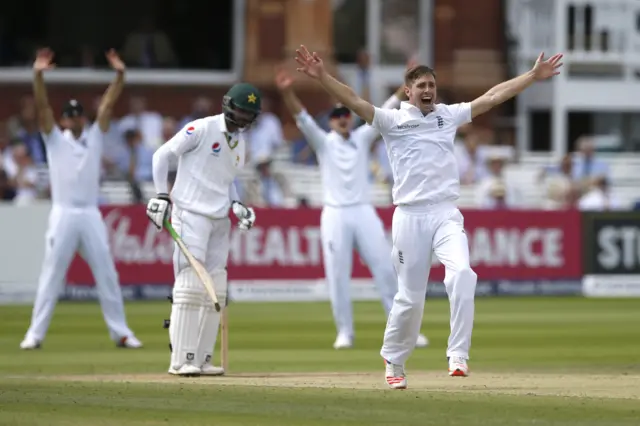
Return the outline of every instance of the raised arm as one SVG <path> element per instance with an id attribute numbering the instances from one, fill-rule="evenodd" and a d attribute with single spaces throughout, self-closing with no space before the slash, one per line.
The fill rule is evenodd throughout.
<path id="1" fill-rule="evenodd" d="M 285 70 L 279 70 L 276 76 L 276 84 L 282 96 L 284 102 L 290 112 L 296 121 L 296 124 L 305 137 L 308 143 L 317 151 L 321 150 L 327 133 L 317 125 L 316 121 L 310 116 L 295 93 L 293 86 L 293 79 Z"/>
<path id="2" fill-rule="evenodd" d="M 374 127 L 368 124 L 359 127 L 354 131 L 358 133 L 362 141 L 373 149 L 373 144 L 380 136 L 380 132 Z M 398 108 L 402 100 L 405 96 L 404 90 L 404 86 L 400 86 L 395 93 L 391 95 L 391 97 L 386 100 L 381 107 L 383 109 L 394 109 Z"/>
<path id="3" fill-rule="evenodd" d="M 107 52 L 106 57 L 110 65 L 116 72 L 116 76 L 105 92 L 100 103 L 97 114 L 97 121 L 101 131 L 105 134 L 109 129 L 112 116 L 112 111 L 124 87 L 124 81 L 125 65 L 114 49 Z"/>
<path id="4" fill-rule="evenodd" d="M 562 65 L 561 61 L 563 54 L 557 54 L 544 61 L 544 53 L 541 53 L 536 61 L 534 66 L 530 71 L 512 79 L 497 85 L 492 88 L 483 95 L 471 102 L 471 114 L 472 118 L 482 114 L 512 98 L 518 95 L 530 86 L 537 81 L 548 79 L 560 73 L 559 69 Z"/>
<path id="5" fill-rule="evenodd" d="M 315 51 L 312 55 L 303 45 L 296 52 L 296 60 L 299 65 L 298 71 L 303 72 L 318 81 L 328 93 L 363 119 L 368 123 L 372 125 L 374 117 L 375 110 L 373 105 L 359 97 L 353 89 L 337 80 L 326 71 L 323 61 Z"/>
<path id="6" fill-rule="evenodd" d="M 52 62 L 54 54 L 50 49 L 46 48 L 37 51 L 33 67 L 34 73 L 33 90 L 38 118 L 41 131 L 46 135 L 50 135 L 55 125 L 53 113 L 49 103 L 48 97 L 43 75 L 44 71 L 54 68 L 55 66 Z"/>

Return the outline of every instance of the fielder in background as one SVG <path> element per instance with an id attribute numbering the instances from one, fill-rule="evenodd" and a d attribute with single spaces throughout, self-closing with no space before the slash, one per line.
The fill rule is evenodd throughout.
<path id="1" fill-rule="evenodd" d="M 183 240 L 190 253 L 206 267 L 214 282 L 216 294 L 221 305 L 225 307 L 227 299 L 227 262 L 230 245 L 230 220 L 228 216 L 230 207 L 239 220 L 238 227 L 246 231 L 254 225 L 255 212 L 240 202 L 233 181 L 246 162 L 246 144 L 243 132 L 254 123 L 261 111 L 261 97 L 259 91 L 250 84 L 242 83 L 232 87 L 223 98 L 223 113 L 190 122 L 171 139 L 157 150 L 153 157 L 153 178 L 157 195 L 148 202 L 147 215 L 160 231 L 165 219 L 171 217 L 172 225 Z M 172 352 L 168 373 L 182 376 L 223 375 L 224 369 L 211 365 L 221 317 L 196 274 L 176 246 L 173 259 L 175 280 L 169 329 Z M 177 163 L 177 173 L 170 197 L 168 193 L 168 176 L 170 165 Z"/>
<path id="2" fill-rule="evenodd" d="M 470 267 L 468 243 L 462 215 L 455 205 L 459 195 L 459 175 L 453 149 L 453 141 L 458 127 L 522 92 L 536 81 L 547 79 L 559 73 L 561 55 L 555 55 L 545 61 L 541 53 L 531 71 L 494 87 L 485 94 L 471 102 L 450 105 L 436 104 L 437 92 L 435 73 L 431 68 L 422 65 L 411 68 L 405 73 L 405 92 L 409 99 L 397 110 L 377 108 L 359 97 L 354 91 L 331 76 L 325 69 L 322 59 L 302 46 L 297 52 L 298 70 L 317 80 L 327 92 L 352 110 L 381 133 L 385 142 L 394 178 L 393 201 L 396 206 L 392 223 L 393 255 L 399 286 L 388 321 L 380 354 L 386 363 L 385 376 L 388 386 L 395 389 L 403 389 L 407 387 L 404 365 L 413 350 L 413 343 L 419 332 L 424 308 L 424 297 L 431 265 L 430 259 L 433 251 L 445 268 L 444 284 L 451 304 L 450 336 L 448 344 L 449 376 L 464 376 L 468 374 L 468 361 L 474 318 L 474 301 L 477 276 Z"/>
<path id="3" fill-rule="evenodd" d="M 292 88 L 293 79 L 285 70 L 280 70 L 275 80 L 287 107 L 296 120 L 297 125 L 316 154 L 320 165 L 323 187 L 323 208 L 321 216 L 321 232 L 324 267 L 337 333 L 334 349 L 352 348 L 354 340 L 354 330 L 350 289 L 354 247 L 370 269 L 375 284 L 380 292 L 382 304 L 386 314 L 390 312 L 397 289 L 397 280 L 390 257 L 391 249 L 386 238 L 383 225 L 369 199 L 369 159 L 374 144 L 381 134 L 370 125 L 363 125 L 353 130 L 354 120 L 348 107 L 337 105 L 330 114 L 331 132 L 325 132 L 306 111 Z M 386 101 L 382 108 L 398 108 L 403 91 L 399 90 Z M 428 339 L 420 333 L 415 340 L 417 348 L 428 346 Z"/>
<path id="4" fill-rule="evenodd" d="M 106 56 L 109 63 L 116 72 L 116 76 L 102 98 L 95 123 L 87 128 L 83 108 L 77 100 L 71 100 L 64 106 L 60 128 L 55 122 L 53 112 L 49 104 L 42 72 L 52 68 L 53 52 L 45 49 L 38 51 L 33 67 L 34 71 L 33 89 L 41 131 L 44 140 L 49 166 L 52 207 L 45 239 L 46 249 L 32 316 L 31 325 L 20 347 L 24 349 L 38 349 L 46 335 L 57 300 L 64 287 L 67 270 L 77 250 L 86 261 L 93 274 L 104 318 L 111 337 L 119 347 L 138 348 L 143 346 L 127 325 L 118 275 L 110 252 L 107 230 L 98 207 L 103 146 L 112 116 L 112 109 L 121 93 L 124 85 L 125 66 L 115 51 L 109 51 Z"/>

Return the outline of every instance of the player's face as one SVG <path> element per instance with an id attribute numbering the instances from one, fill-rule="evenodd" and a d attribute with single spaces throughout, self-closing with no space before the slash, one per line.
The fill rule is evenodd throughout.
<path id="1" fill-rule="evenodd" d="M 353 123 L 353 119 L 351 114 L 343 114 L 336 117 L 331 118 L 329 123 L 332 130 L 338 133 L 342 134 L 347 133 L 352 129 Z"/>
<path id="2" fill-rule="evenodd" d="M 72 130 L 74 132 L 81 132 L 84 128 L 86 124 L 86 119 L 83 115 L 78 117 L 66 117 L 61 120 L 61 127 Z"/>
<path id="3" fill-rule="evenodd" d="M 435 104 L 437 95 L 437 90 L 435 78 L 432 74 L 426 74 L 416 79 L 410 86 L 405 86 L 405 92 L 411 104 L 419 108 L 424 113 L 430 112 Z"/>

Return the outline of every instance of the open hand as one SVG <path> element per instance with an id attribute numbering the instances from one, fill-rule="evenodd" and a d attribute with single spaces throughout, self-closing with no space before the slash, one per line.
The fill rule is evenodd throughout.
<path id="1" fill-rule="evenodd" d="M 36 57 L 33 66 L 33 70 L 40 72 L 51 69 L 55 68 L 55 63 L 54 65 L 52 61 L 55 54 L 48 48 L 44 48 L 40 49 L 36 52 Z"/>
<path id="2" fill-rule="evenodd" d="M 106 58 L 110 65 L 114 70 L 119 71 L 121 72 L 125 70 L 125 65 L 124 63 L 119 56 L 115 49 L 111 49 L 105 54 Z"/>
<path id="3" fill-rule="evenodd" d="M 560 74 L 559 68 L 564 64 L 561 61 L 563 54 L 556 54 L 544 61 L 544 52 L 542 52 L 537 59 L 532 70 L 537 81 L 538 80 L 544 80 L 552 77 L 556 75 Z"/>
<path id="4" fill-rule="evenodd" d="M 296 62 L 300 65 L 297 69 L 298 72 L 302 72 L 313 78 L 317 79 L 320 78 L 325 71 L 324 64 L 322 60 L 316 52 L 310 53 L 307 48 L 302 44 L 299 49 L 296 50 Z"/>
<path id="5" fill-rule="evenodd" d="M 276 84 L 279 90 L 283 91 L 288 89 L 292 86 L 294 79 L 285 69 L 281 69 L 277 71 L 275 80 Z"/>

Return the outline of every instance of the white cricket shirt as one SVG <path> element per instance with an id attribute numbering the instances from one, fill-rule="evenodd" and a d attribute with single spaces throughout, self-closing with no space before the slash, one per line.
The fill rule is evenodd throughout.
<path id="1" fill-rule="evenodd" d="M 237 199 L 233 182 L 245 162 L 245 141 L 241 132 L 232 133 L 228 132 L 223 113 L 190 122 L 173 137 L 157 150 L 153 158 L 153 178 L 157 193 L 167 193 L 167 180 L 170 163 L 178 157 L 176 180 L 171 192 L 172 202 L 181 209 L 212 218 L 227 218 L 232 198 Z"/>
<path id="2" fill-rule="evenodd" d="M 372 126 L 380 132 L 385 143 L 394 181 L 392 193 L 394 205 L 429 205 L 458 200 L 460 187 L 459 174 L 454 149 L 454 139 L 458 127 L 471 121 L 471 103 L 462 103 L 450 105 L 437 104 L 434 111 L 424 116 L 418 108 L 406 102 L 402 102 L 399 110 L 375 108 Z"/>
<path id="3" fill-rule="evenodd" d="M 316 153 L 320 166 L 323 189 L 323 205 L 338 207 L 370 203 L 369 165 L 371 146 L 380 136 L 380 132 L 371 126 L 366 124 L 359 127 L 352 131 L 347 139 L 334 131 L 327 132 L 320 128 L 307 111 L 304 110 L 296 116 L 296 124 Z M 399 101 L 397 97 L 393 96 L 383 104 L 383 108 L 392 108 L 398 105 Z"/>
<path id="4" fill-rule="evenodd" d="M 104 135 L 97 122 L 83 131 L 79 138 L 75 139 L 70 130 L 62 130 L 56 125 L 49 135 L 42 132 L 47 154 L 52 203 L 57 206 L 81 208 L 86 207 L 94 207 L 98 205 Z"/>

